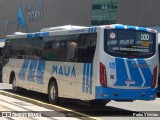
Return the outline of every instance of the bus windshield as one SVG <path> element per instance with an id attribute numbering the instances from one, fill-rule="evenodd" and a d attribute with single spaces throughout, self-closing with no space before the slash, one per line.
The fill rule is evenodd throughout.
<path id="1" fill-rule="evenodd" d="M 140 31 L 130 30 L 119 30 L 111 29 L 109 30 L 105 29 L 104 32 L 104 48 L 105 52 L 113 56 L 135 58 L 136 57 L 150 57 L 154 55 L 155 53 L 155 41 L 156 37 L 154 33 Z"/>

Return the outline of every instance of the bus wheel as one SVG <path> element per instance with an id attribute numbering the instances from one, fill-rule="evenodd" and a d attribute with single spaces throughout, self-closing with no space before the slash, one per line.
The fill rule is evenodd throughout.
<path id="1" fill-rule="evenodd" d="M 92 107 L 105 107 L 105 105 L 110 101 L 100 100 L 90 100 L 89 102 Z"/>
<path id="2" fill-rule="evenodd" d="M 48 94 L 48 98 L 50 103 L 55 104 L 59 103 L 58 102 L 58 89 L 57 85 L 55 81 L 52 81 L 49 85 Z"/>
<path id="3" fill-rule="evenodd" d="M 12 89 L 15 93 L 16 92 L 18 91 L 18 87 L 16 85 L 16 77 L 14 76 L 13 78 Z"/>

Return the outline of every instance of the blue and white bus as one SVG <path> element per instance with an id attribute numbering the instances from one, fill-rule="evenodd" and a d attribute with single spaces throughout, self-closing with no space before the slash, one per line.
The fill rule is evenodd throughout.
<path id="1" fill-rule="evenodd" d="M 48 94 L 48 98 L 51 103 L 56 104 L 60 97 L 87 100 L 93 105 L 104 105 L 111 100 L 122 100 L 126 101 L 141 100 L 152 100 L 156 99 L 158 76 L 158 49 L 157 32 L 154 30 L 146 28 L 134 26 L 129 26 L 118 24 L 114 24 L 112 25 L 108 25 L 92 27 L 64 26 L 59 27 L 42 29 L 40 32 L 32 33 L 19 33 L 12 35 L 8 35 L 6 38 L 4 58 L 3 77 L 3 82 L 12 84 L 14 92 L 21 88 L 22 88 Z"/>

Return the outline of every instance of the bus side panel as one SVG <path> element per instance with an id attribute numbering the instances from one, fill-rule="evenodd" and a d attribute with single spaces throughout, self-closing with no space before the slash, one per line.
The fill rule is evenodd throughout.
<path id="1" fill-rule="evenodd" d="M 93 69 L 93 64 L 91 63 L 78 63 L 64 62 L 66 63 L 60 62 L 47 62 L 44 76 L 45 78 L 44 84 L 42 86 L 42 91 L 46 93 L 48 88 L 48 83 L 50 78 L 53 77 L 56 79 L 58 87 L 58 91 L 59 97 L 73 98 L 76 99 L 83 99 L 87 100 L 94 99 L 95 97 L 95 87 L 92 85 L 95 83 Z"/>
<path id="2" fill-rule="evenodd" d="M 3 65 L 2 76 L 2 82 L 5 83 L 9 84 L 9 80 L 11 69 L 10 71 L 9 63 L 7 64 L 4 66 Z"/>
<path id="3" fill-rule="evenodd" d="M 42 92 L 48 94 L 48 85 L 51 78 L 54 78 L 56 80 L 58 88 L 58 91 L 59 97 L 63 97 L 63 80 L 62 79 L 58 79 L 57 75 L 55 74 L 53 74 L 53 68 L 55 64 L 59 64 L 57 62 L 53 62 L 47 61 L 46 62 L 44 73 L 44 84 L 42 84 Z"/>
<path id="4" fill-rule="evenodd" d="M 99 68 L 100 62 L 99 64 L 99 59 L 101 52 L 99 52 L 103 45 L 101 45 L 101 42 L 100 42 L 103 36 L 102 36 L 103 34 L 101 28 L 98 28 L 97 26 L 97 39 L 95 53 L 93 58 L 93 62 L 91 63 L 83 63 L 80 67 L 82 72 L 78 72 L 83 74 L 81 75 L 80 76 L 78 83 L 78 99 L 87 100 L 91 100 L 95 99 L 96 86 L 99 86 L 100 83 L 99 78 Z"/>
<path id="5" fill-rule="evenodd" d="M 28 89 L 27 88 L 28 86 L 26 81 L 25 80 L 25 76 L 27 75 L 24 74 L 25 70 L 28 70 L 26 69 L 25 69 L 22 67 L 25 60 L 23 60 L 15 59 L 14 61 L 16 65 L 17 63 L 17 68 L 15 72 L 16 74 L 17 87 L 18 86 L 24 88 Z M 25 82 L 25 83 L 24 84 L 24 82 Z M 25 87 L 25 85 L 26 85 L 26 86 Z"/>
<path id="6" fill-rule="evenodd" d="M 94 72 L 93 67 L 93 63 L 81 63 L 83 64 L 79 64 L 78 69 L 78 75 L 77 73 L 78 77 L 78 99 L 89 100 L 91 96 L 92 97 L 94 94 L 94 87 L 95 89 L 94 85 L 95 81 L 94 76 L 93 70 Z"/>
<path id="7" fill-rule="evenodd" d="M 16 71 L 17 65 L 17 63 L 13 60 L 15 59 L 9 59 L 9 62 L 3 66 L 3 73 L 2 77 L 3 83 L 8 83 L 9 84 L 10 80 L 9 82 L 11 72 L 14 71 Z"/>

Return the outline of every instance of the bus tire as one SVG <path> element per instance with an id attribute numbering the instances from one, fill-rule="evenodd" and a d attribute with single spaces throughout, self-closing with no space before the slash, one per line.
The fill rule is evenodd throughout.
<path id="1" fill-rule="evenodd" d="M 58 99 L 58 89 L 57 85 L 55 81 L 53 81 L 49 84 L 48 95 L 49 102 L 53 104 L 57 104 L 59 100 Z"/>
<path id="2" fill-rule="evenodd" d="M 105 107 L 106 105 L 109 101 L 101 100 L 90 100 L 89 102 L 92 107 Z"/>

